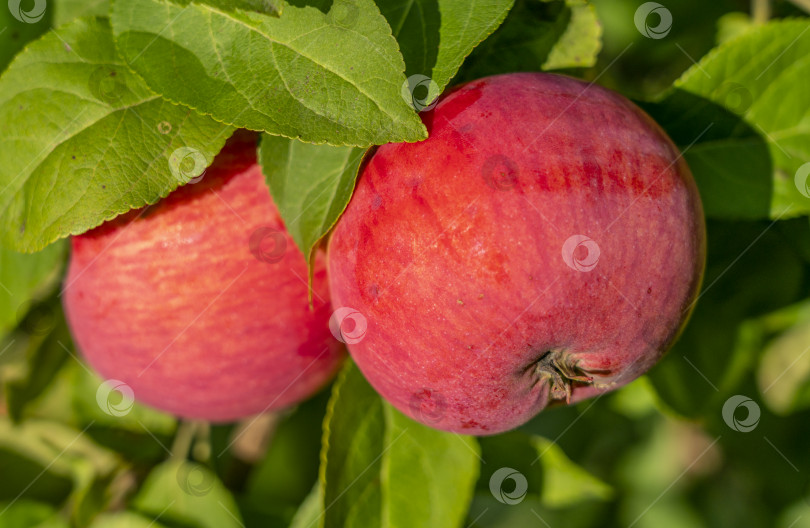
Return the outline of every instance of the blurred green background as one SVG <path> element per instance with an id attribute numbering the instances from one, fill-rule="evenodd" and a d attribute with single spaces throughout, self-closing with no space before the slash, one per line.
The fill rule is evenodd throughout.
<path id="1" fill-rule="evenodd" d="M 676 528 L 733 526 L 795 528 L 810 527 L 810 311 L 810 224 L 806 217 L 773 220 L 743 220 L 708 218 L 708 259 L 702 294 L 688 327 L 668 356 L 646 376 L 614 393 L 570 407 L 545 411 L 518 431 L 481 440 L 482 470 L 465 526 L 487 528 L 527 526 Z M 113 399 L 104 404 L 97 399 L 100 380 L 80 362 L 63 320 L 57 292 L 61 271 L 29 269 L 0 249 L 0 383 L 0 526 L 194 527 L 307 525 L 299 508 L 318 478 L 322 425 L 330 388 L 297 408 L 250 425 L 211 426 L 200 423 L 179 423 L 170 416 Z M 642 101 L 655 98 L 714 47 L 765 22 L 752 19 L 750 2 L 726 0 L 680 0 L 666 3 L 675 23 L 667 39 L 649 41 L 636 28 L 632 18 L 641 1 L 593 0 L 602 30 L 603 47 L 595 67 L 569 71 Z M 48 29 L 56 12 L 33 25 L 0 18 L 7 28 L 0 36 L 0 68 L 31 38 Z M 530 493 L 517 504 L 506 504 L 491 493 L 487 482 L 495 470 L 508 465 L 527 477 Z M 770 2 L 770 17 L 807 16 L 798 6 L 786 1 Z M 53 262 L 65 262 L 65 244 L 49 246 Z M 15 299 L 31 295 L 35 303 L 19 306 Z M 808 79 L 798 77 L 796 89 L 807 90 Z M 125 414 L 116 417 L 115 408 L 123 403 Z"/>

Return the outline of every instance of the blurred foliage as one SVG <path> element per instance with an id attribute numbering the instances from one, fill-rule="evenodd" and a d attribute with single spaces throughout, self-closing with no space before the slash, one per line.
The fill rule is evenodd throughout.
<path id="1" fill-rule="evenodd" d="M 452 525 L 486 528 L 529 526 L 672 528 L 730 526 L 795 528 L 810 527 L 810 246 L 810 223 L 805 216 L 787 219 L 770 211 L 778 184 L 791 183 L 788 167 L 810 160 L 782 159 L 761 124 L 790 122 L 807 109 L 774 106 L 757 115 L 736 111 L 718 87 L 694 80 L 672 85 L 719 44 L 732 44 L 763 27 L 751 18 L 747 0 L 667 2 L 673 23 L 667 38 L 647 39 L 633 22 L 642 0 L 519 0 L 502 27 L 471 54 L 455 81 L 501 71 L 554 69 L 592 80 L 638 99 L 684 150 L 706 131 L 687 158 L 697 177 L 707 213 L 708 244 L 707 267 L 700 296 L 685 331 L 668 355 L 648 374 L 618 391 L 568 407 L 547 410 L 514 432 L 477 439 L 441 433 L 409 421 L 375 394 L 353 366 L 348 365 L 340 380 L 310 400 L 269 420 L 217 426 L 181 421 L 111 393 L 80 358 L 67 329 L 56 286 L 66 257 L 63 243 L 31 256 L 0 250 L 0 527 L 182 528 L 292 526 L 372 526 L 375 516 L 388 526 Z M 106 13 L 106 1 L 54 0 L 40 22 L 25 24 L 0 5 L 0 71 L 28 41 L 78 15 Z M 807 16 L 793 2 L 772 1 L 773 18 Z M 421 60 L 435 62 L 439 54 L 403 49 L 410 69 Z M 402 5 L 380 1 L 384 14 L 394 21 Z M 437 13 L 443 2 L 416 1 L 422 13 Z M 785 77 L 781 85 L 792 84 L 806 97 L 806 79 Z M 294 1 L 328 10 L 333 2 Z M 24 12 L 34 13 L 35 1 L 20 3 Z M 419 18 L 412 12 L 408 27 L 419 27 Z M 437 24 L 424 26 L 436 41 Z M 797 202 L 802 215 L 810 210 L 809 203 Z M 424 40 L 402 34 L 401 43 Z M 795 128 L 807 130 L 805 117 Z"/>

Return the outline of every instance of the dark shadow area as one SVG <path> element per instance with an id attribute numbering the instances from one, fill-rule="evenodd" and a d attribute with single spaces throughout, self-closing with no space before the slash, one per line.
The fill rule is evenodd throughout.
<path id="1" fill-rule="evenodd" d="M 667 133 L 679 147 L 690 167 L 699 188 L 706 217 L 750 219 L 769 217 L 773 192 L 773 164 L 767 142 L 759 133 L 738 115 L 709 100 L 682 90 L 675 90 L 659 102 L 637 102 Z M 752 102 L 743 94 L 729 93 L 726 104 L 743 114 Z"/>
<path id="2" fill-rule="evenodd" d="M 440 40 L 440 29 L 441 17 L 437 0 L 428 0 L 420 2 L 404 3 L 395 6 L 393 2 L 384 2 L 379 7 L 392 29 L 393 34 L 398 41 L 406 64 L 406 77 L 418 74 L 430 77 L 437 60 Z"/>
<path id="3" fill-rule="evenodd" d="M 451 84 L 455 84 L 494 74 L 523 71 L 540 71 L 549 54 L 567 28 L 571 20 L 571 8 L 561 1 L 543 2 L 517 0 L 514 7 L 505 21 L 496 31 L 472 52 Z"/>
<path id="4" fill-rule="evenodd" d="M 314 7 L 318 9 L 325 14 L 328 13 L 332 6 L 334 0 L 288 0 L 288 4 L 295 7 L 308 7 L 306 6 Z"/>

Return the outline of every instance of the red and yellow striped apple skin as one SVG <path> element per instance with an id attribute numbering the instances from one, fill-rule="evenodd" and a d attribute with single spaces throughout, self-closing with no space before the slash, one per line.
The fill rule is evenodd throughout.
<path id="1" fill-rule="evenodd" d="M 470 82 L 445 95 L 431 111 L 421 113 L 430 135 L 425 142 L 381 145 L 362 168 L 354 195 L 331 237 L 328 253 L 331 293 L 335 307 L 350 307 L 368 319 L 364 336 L 348 346 L 353 359 L 375 389 L 402 412 L 433 427 L 466 434 L 489 435 L 520 426 L 551 403 L 550 380 L 538 374 L 538 363 L 549 351 L 560 355 L 578 375 L 593 377 L 593 384 L 571 382 L 571 402 L 622 386 L 646 372 L 663 355 L 685 322 L 699 288 L 705 257 L 705 226 L 697 187 L 677 148 L 652 119 L 625 98 L 606 89 L 560 75 L 521 73 L 495 76 Z M 598 261 L 589 262 L 590 252 L 573 237 L 585 237 L 599 247 Z M 577 249 L 564 257 L 569 239 Z"/>
<path id="2" fill-rule="evenodd" d="M 120 216 L 85 234 L 73 237 L 71 259 L 64 285 L 64 309 L 77 346 L 88 363 L 105 378 L 121 380 L 130 386 L 136 400 L 182 417 L 223 422 L 274 409 L 285 408 L 311 396 L 333 376 L 344 354 L 342 345 L 333 338 L 327 326 L 331 311 L 323 256 L 317 256 L 314 273 L 314 310 L 309 307 L 307 293 L 307 268 L 305 260 L 284 227 L 256 160 L 255 135 L 239 134 L 230 140 L 199 183 L 183 186 L 155 205 Z M 283 232 L 283 255 L 273 249 L 272 236 L 251 249 L 251 237 L 260 227 Z M 256 258 L 261 248 L 273 258 Z"/>

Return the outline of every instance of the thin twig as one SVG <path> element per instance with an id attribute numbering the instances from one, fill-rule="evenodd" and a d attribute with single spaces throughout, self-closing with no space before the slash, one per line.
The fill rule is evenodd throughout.
<path id="1" fill-rule="evenodd" d="M 767 23 L 771 16 L 771 4 L 770 0 L 752 0 L 751 4 L 752 18 L 756 24 L 763 24 Z"/>

